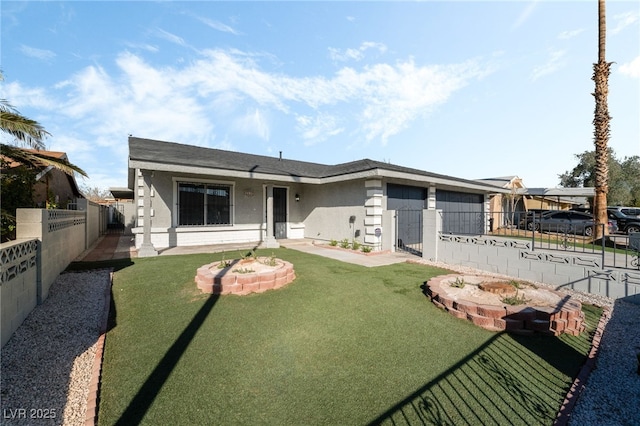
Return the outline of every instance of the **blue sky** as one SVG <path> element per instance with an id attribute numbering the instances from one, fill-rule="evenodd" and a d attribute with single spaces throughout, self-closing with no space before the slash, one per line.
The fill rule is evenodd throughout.
<path id="1" fill-rule="evenodd" d="M 468 179 L 519 175 L 527 187 L 556 187 L 559 175 L 577 165 L 575 155 L 593 149 L 593 63 L 597 61 L 597 1 L 304 2 L 75 1 L 15 2 L 1 1 L 1 45 L 2 93 L 21 113 L 40 122 L 53 135 L 46 140 L 48 149 L 67 152 L 71 161 L 87 171 L 90 179 L 79 179 L 79 184 L 102 188 L 127 186 L 127 135 L 271 156 L 329 164 L 334 164 L 367 158 Z M 640 2 L 608 0 L 607 5 L 607 60 L 611 62 L 609 109 L 612 117 L 610 145 L 619 158 L 640 154 Z"/>

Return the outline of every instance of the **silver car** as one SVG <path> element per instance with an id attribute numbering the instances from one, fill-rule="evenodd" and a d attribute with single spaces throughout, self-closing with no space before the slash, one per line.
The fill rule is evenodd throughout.
<path id="1" fill-rule="evenodd" d="M 593 236 L 594 220 L 591 214 L 574 211 L 550 211 L 540 217 L 535 217 L 534 221 L 527 226 L 531 230 L 563 233 L 576 234 L 588 236 Z"/>

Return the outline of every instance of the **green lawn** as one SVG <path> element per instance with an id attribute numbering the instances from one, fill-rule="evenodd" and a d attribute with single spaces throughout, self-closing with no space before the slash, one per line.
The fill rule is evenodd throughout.
<path id="1" fill-rule="evenodd" d="M 448 271 L 414 264 L 400 264 L 376 268 L 366 268 L 285 249 L 258 251 L 258 255 L 274 255 L 293 263 L 298 278 L 285 288 L 247 296 L 210 296 L 201 294 L 194 284 L 195 268 L 221 258 L 221 254 L 155 257 L 116 262 L 113 287 L 112 324 L 106 340 L 98 420 L 100 425 L 127 424 L 171 425 L 302 424 L 396 424 L 552 424 L 561 403 L 590 346 L 590 335 L 600 315 L 598 309 L 587 309 L 590 332 L 578 337 L 524 337 L 486 331 L 436 308 L 421 291 L 420 284 L 432 277 Z M 237 257 L 237 253 L 226 253 L 226 258 Z"/>

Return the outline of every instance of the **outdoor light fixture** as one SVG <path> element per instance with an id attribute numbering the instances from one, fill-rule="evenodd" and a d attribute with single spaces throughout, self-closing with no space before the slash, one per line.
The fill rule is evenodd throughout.
<path id="1" fill-rule="evenodd" d="M 300 201 L 300 196 L 297 192 L 295 195 L 295 201 L 298 202 Z"/>

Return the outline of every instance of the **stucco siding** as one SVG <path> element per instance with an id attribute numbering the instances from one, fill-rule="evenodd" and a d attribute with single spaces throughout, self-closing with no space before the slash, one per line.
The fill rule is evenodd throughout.
<path id="1" fill-rule="evenodd" d="M 318 186 L 307 186 L 304 193 L 305 197 L 300 203 L 307 210 L 303 210 L 305 230 L 305 237 L 308 238 L 328 241 L 330 240 L 355 239 L 362 242 L 364 237 L 366 212 L 365 208 L 366 190 L 363 180 L 354 181 Z M 352 224 L 350 220 L 351 216 L 355 216 L 355 220 Z M 358 230 L 360 235 L 355 237 Z"/>

